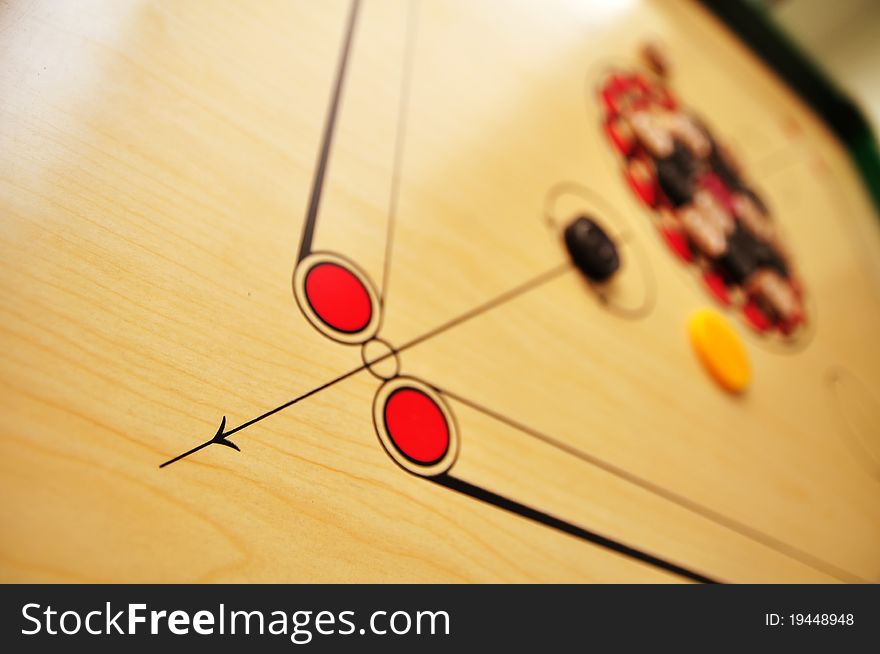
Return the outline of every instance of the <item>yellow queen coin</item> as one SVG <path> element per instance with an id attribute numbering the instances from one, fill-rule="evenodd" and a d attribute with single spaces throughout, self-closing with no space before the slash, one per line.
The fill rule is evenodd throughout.
<path id="1" fill-rule="evenodd" d="M 751 378 L 751 369 L 747 353 L 741 338 L 729 321 L 718 312 L 710 309 L 700 309 L 692 314 L 688 323 L 688 331 L 692 345 L 701 361 L 716 381 L 725 389 L 733 393 L 742 393 L 747 387 Z"/>

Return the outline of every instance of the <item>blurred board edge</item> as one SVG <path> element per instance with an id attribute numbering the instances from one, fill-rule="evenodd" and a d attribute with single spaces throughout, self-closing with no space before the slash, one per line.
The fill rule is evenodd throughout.
<path id="1" fill-rule="evenodd" d="M 880 152 L 873 130 L 861 110 L 845 93 L 841 91 L 813 61 L 773 20 L 759 4 L 745 0 L 697 0 L 724 23 L 774 71 L 829 127 L 846 148 L 871 196 L 876 213 L 880 218 Z"/>

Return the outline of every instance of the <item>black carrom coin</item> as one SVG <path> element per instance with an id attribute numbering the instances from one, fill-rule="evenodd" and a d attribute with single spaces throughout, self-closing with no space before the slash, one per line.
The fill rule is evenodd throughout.
<path id="1" fill-rule="evenodd" d="M 620 265 L 620 259 L 617 248 L 614 242 L 596 222 L 585 216 L 580 216 L 571 222 L 566 228 L 564 234 L 565 243 L 572 261 L 587 278 L 596 282 L 603 282 L 610 278 L 618 269 Z"/>

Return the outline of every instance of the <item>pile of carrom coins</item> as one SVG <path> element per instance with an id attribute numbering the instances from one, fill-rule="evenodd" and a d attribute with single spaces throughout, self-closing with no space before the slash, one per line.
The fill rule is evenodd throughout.
<path id="1" fill-rule="evenodd" d="M 747 322 L 760 333 L 775 332 L 789 338 L 806 322 L 802 287 L 767 205 L 746 178 L 741 165 L 711 131 L 705 122 L 683 107 L 662 78 L 651 73 L 616 71 L 608 73 L 599 89 L 599 99 L 603 108 L 605 132 L 614 149 L 622 156 L 625 178 L 640 200 L 653 209 L 659 231 L 675 255 L 699 271 L 707 289 L 721 304 L 740 309 Z"/>

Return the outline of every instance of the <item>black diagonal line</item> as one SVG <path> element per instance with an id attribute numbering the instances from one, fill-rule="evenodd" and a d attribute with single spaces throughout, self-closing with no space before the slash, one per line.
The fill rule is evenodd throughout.
<path id="1" fill-rule="evenodd" d="M 556 266 L 549 270 L 536 276 L 531 279 L 436 327 L 408 341 L 395 350 L 401 352 L 426 341 L 452 328 L 516 298 L 558 277 L 572 269 L 571 264 L 566 262 Z"/>
<path id="2" fill-rule="evenodd" d="M 321 198 L 338 111 L 343 86 L 359 7 L 360 0 L 352 0 L 346 31 L 344 38 L 336 76 L 324 129 L 321 146 L 318 157 L 306 219 L 303 229 L 298 258 L 299 262 L 311 253 L 312 243 L 320 205 Z"/>
<path id="3" fill-rule="evenodd" d="M 214 440 L 208 440 L 194 447 L 189 450 L 174 457 L 159 465 L 160 469 L 165 467 L 189 456 L 212 444 Z"/>
<path id="4" fill-rule="evenodd" d="M 276 407 L 229 430 L 220 432 L 221 437 L 226 438 L 246 428 L 326 389 L 366 369 L 367 365 L 363 364 L 324 383 Z M 216 442 L 216 439 L 210 439 L 163 463 L 158 467 L 162 468 L 191 455 Z"/>
<path id="5" fill-rule="evenodd" d="M 395 141 L 395 146 L 389 202 L 389 206 L 381 292 L 381 297 L 384 301 L 386 297 L 390 272 L 392 249 L 399 197 L 402 165 L 405 146 L 406 128 L 408 114 L 411 83 L 414 64 L 414 56 L 418 25 L 418 0 L 412 0 L 409 5 L 407 21 L 407 38 L 405 48 L 398 109 L 398 120 Z"/>
<path id="6" fill-rule="evenodd" d="M 429 479 L 437 484 L 535 522 L 557 530 L 644 563 L 693 581 L 703 583 L 718 583 L 717 581 L 702 574 L 657 557 L 635 548 L 528 506 L 484 488 L 450 475 L 445 474 Z"/>
<path id="7" fill-rule="evenodd" d="M 543 442 L 565 453 L 588 463 L 616 477 L 628 482 L 732 531 L 816 570 L 850 583 L 866 583 L 866 581 L 842 569 L 807 552 L 763 532 L 731 518 L 712 509 L 636 475 L 549 435 L 542 433 L 500 413 L 450 391 L 431 385 L 438 393 L 467 406 L 520 432 Z"/>
<path id="8" fill-rule="evenodd" d="M 564 263 L 551 269 L 435 328 L 411 340 L 405 344 L 369 362 L 370 365 L 374 365 L 404 350 L 426 341 L 451 328 L 515 298 L 555 278 L 570 269 L 570 264 Z M 219 435 L 225 438 L 293 405 L 367 368 L 367 364 L 363 364 L 244 423 Z M 199 451 L 217 441 L 209 439 L 188 451 L 161 464 L 160 469 Z"/>
<path id="9" fill-rule="evenodd" d="M 230 430 L 224 432 L 224 436 L 229 436 L 247 427 L 287 408 L 332 386 L 366 369 L 367 365 L 363 364 L 315 388 L 250 420 Z"/>

